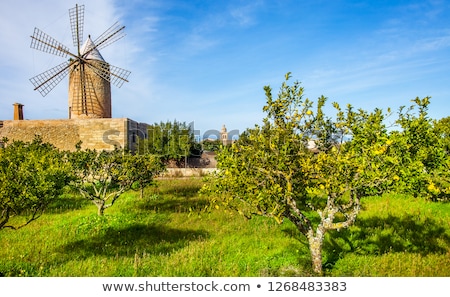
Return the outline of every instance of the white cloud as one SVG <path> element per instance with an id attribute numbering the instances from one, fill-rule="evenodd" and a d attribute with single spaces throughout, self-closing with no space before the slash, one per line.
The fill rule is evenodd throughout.
<path id="1" fill-rule="evenodd" d="M 239 26 L 246 27 L 254 25 L 258 22 L 257 21 L 255 14 L 256 14 L 256 10 L 261 7 L 262 3 L 261 1 L 252 1 L 252 3 L 236 6 L 232 7 L 229 11 L 231 18 L 231 23 L 237 23 Z"/>

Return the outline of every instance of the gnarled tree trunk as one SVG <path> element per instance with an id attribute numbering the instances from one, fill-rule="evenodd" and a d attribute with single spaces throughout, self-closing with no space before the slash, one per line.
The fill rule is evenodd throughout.
<path id="1" fill-rule="evenodd" d="M 355 221 L 360 209 L 360 200 L 356 192 L 354 190 L 351 194 L 351 201 L 345 205 L 339 205 L 335 203 L 336 199 L 335 195 L 331 195 L 328 197 L 327 204 L 324 209 L 315 211 L 319 214 L 321 220 L 315 231 L 311 222 L 297 207 L 296 202 L 292 199 L 287 199 L 290 209 L 284 212 L 284 214 L 289 220 L 295 224 L 299 231 L 307 237 L 311 254 L 312 266 L 314 272 L 319 275 L 323 275 L 322 264 L 322 253 L 323 243 L 325 235 L 328 230 L 337 230 L 350 227 Z M 335 222 L 336 214 L 340 213 L 345 216 L 345 220 Z"/>
<path id="2" fill-rule="evenodd" d="M 322 250 L 325 231 L 322 226 L 319 226 L 316 231 L 316 235 L 311 228 L 307 236 L 308 239 L 312 262 L 313 271 L 317 274 L 321 276 L 322 276 L 323 272 L 322 267 Z"/>
<path id="3" fill-rule="evenodd" d="M 97 207 L 97 213 L 99 216 L 103 216 L 104 215 L 105 205 L 105 201 L 103 200 L 95 200 L 94 203 Z"/>

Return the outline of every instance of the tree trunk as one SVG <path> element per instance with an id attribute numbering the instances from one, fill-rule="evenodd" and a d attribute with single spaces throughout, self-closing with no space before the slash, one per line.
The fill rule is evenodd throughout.
<path id="1" fill-rule="evenodd" d="M 323 273 L 322 268 L 322 250 L 324 235 L 325 232 L 319 227 L 318 226 L 316 235 L 314 237 L 312 230 L 308 235 L 308 239 L 312 262 L 312 266 L 314 271 L 317 275 L 322 276 Z"/>
<path id="2" fill-rule="evenodd" d="M 94 201 L 94 203 L 97 207 L 98 210 L 97 213 L 99 216 L 103 216 L 104 214 L 105 206 L 104 208 L 105 204 L 105 201 L 101 200 L 98 200 Z"/>
<path id="3" fill-rule="evenodd" d="M 144 189 L 144 188 L 141 184 L 140 189 L 140 199 L 143 199 Z"/>
<path id="4" fill-rule="evenodd" d="M 9 214 L 9 208 L 7 205 L 6 208 L 2 211 L 1 215 L 0 224 L 0 229 L 1 229 L 8 223 L 10 215 Z"/>

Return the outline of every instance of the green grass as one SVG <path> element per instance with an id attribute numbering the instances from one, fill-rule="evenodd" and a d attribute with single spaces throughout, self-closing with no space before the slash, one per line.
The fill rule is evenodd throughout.
<path id="1" fill-rule="evenodd" d="M 382 197 L 371 197 L 364 200 L 364 209 L 359 216 L 356 224 L 347 230 L 339 232 L 332 232 L 326 243 L 325 247 L 328 251 L 333 253 L 334 263 L 331 275 L 336 276 L 450 276 L 450 204 L 430 202 L 419 198 L 415 198 L 402 195 L 387 194 Z"/>
<path id="2" fill-rule="evenodd" d="M 113 207 L 106 210 L 104 217 L 97 217 L 95 206 L 73 195 L 68 195 L 53 205 L 41 218 L 22 229 L 15 231 L 7 229 L 0 231 L 0 273 L 6 276 L 247 276 L 312 276 L 310 258 L 306 241 L 289 221 L 279 225 L 272 220 L 261 218 L 247 220 L 235 213 L 218 210 L 208 214 L 197 211 L 206 203 L 197 193 L 202 184 L 201 179 L 188 179 L 158 180 L 157 186 L 145 189 L 144 198 L 140 200 L 138 192 L 129 192 L 123 195 Z M 364 208 L 355 225 L 348 230 L 333 232 L 326 238 L 324 246 L 324 263 L 327 275 L 334 276 L 450 276 L 450 204 L 434 203 L 399 195 L 386 195 L 382 197 L 372 197 L 364 200 Z"/>

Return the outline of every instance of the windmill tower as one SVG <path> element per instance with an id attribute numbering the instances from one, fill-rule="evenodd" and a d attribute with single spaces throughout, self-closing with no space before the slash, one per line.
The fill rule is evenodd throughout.
<path id="1" fill-rule="evenodd" d="M 69 118 L 111 118 L 111 83 L 120 88 L 126 82 L 130 72 L 124 69 L 110 65 L 103 58 L 99 50 L 115 42 L 125 35 L 123 31 L 125 27 L 116 23 L 92 42 L 90 35 L 82 46 L 84 19 L 84 5 L 76 6 L 69 10 L 69 15 L 74 47 L 78 50 L 74 54 L 64 45 L 37 28 L 31 37 L 31 48 L 62 57 L 70 56 L 69 60 L 58 65 L 30 79 L 35 88 L 44 97 L 69 73 L 69 93 L 68 97 L 69 107 Z"/>

